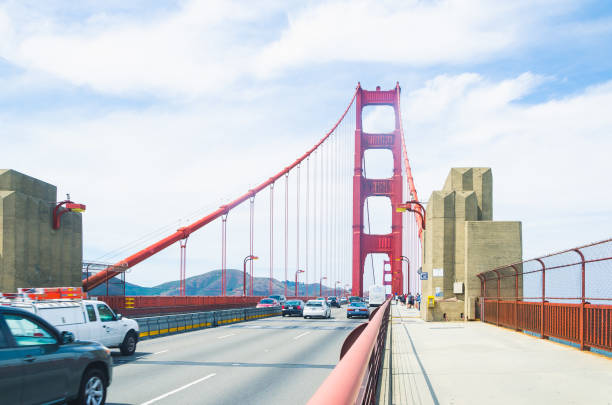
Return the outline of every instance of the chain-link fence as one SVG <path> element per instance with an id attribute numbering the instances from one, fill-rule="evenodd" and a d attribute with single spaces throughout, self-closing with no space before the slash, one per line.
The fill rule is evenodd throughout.
<path id="1" fill-rule="evenodd" d="M 604 241 L 570 249 L 549 255 L 504 266 L 477 274 L 481 281 L 481 311 L 483 321 L 515 329 L 533 332 L 544 338 L 552 337 L 579 344 L 582 349 L 593 347 L 612 352 L 612 238 Z"/>

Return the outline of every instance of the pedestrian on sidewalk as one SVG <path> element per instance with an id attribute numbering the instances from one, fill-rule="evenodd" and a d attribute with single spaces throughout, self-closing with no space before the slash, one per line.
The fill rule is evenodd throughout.
<path id="1" fill-rule="evenodd" d="M 410 293 L 409 292 L 408 298 L 408 302 L 407 307 L 410 308 L 414 308 L 414 296 Z"/>
<path id="2" fill-rule="evenodd" d="M 420 293 L 417 293 L 416 298 L 416 306 L 419 311 L 420 309 L 421 297 Z"/>

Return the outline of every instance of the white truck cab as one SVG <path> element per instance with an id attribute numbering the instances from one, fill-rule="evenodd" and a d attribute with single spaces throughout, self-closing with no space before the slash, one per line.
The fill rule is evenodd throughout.
<path id="1" fill-rule="evenodd" d="M 110 348 L 119 348 L 123 355 L 131 355 L 135 352 L 139 334 L 139 327 L 135 320 L 123 317 L 119 314 L 115 314 L 107 304 L 101 301 L 89 300 L 58 299 L 37 301 L 27 300 L 11 300 L 10 305 L 35 313 L 56 327 L 60 332 L 65 331 L 73 332 L 76 340 L 98 342 Z"/>

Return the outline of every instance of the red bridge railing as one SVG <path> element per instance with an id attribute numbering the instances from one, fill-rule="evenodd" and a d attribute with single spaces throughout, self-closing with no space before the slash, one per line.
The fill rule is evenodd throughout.
<path id="1" fill-rule="evenodd" d="M 612 239 L 610 239 L 545 256 L 497 268 L 478 274 L 481 281 L 481 293 L 480 308 L 483 321 L 517 330 L 533 332 L 543 338 L 551 337 L 578 344 L 583 351 L 592 347 L 612 352 Z"/>
<path id="2" fill-rule="evenodd" d="M 378 379 L 382 366 L 385 342 L 389 318 L 390 302 L 388 299 L 373 315 L 368 323 L 358 327 L 354 332 L 350 334 L 345 345 L 350 344 L 350 348 L 343 347 L 343 356 L 338 364 L 309 401 L 307 405 L 350 404 L 375 404 Z M 358 336 L 354 336 L 359 332 Z"/>

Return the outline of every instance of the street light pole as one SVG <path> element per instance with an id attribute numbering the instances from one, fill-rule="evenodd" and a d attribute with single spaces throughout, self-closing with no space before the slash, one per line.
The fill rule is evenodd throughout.
<path id="1" fill-rule="evenodd" d="M 304 270 L 296 270 L 295 275 L 295 297 L 299 296 L 298 295 L 298 274 L 300 273 L 304 273 Z"/>
<path id="2" fill-rule="evenodd" d="M 414 200 L 411 200 L 397 206 L 396 208 L 396 212 L 403 212 L 408 211 L 413 212 L 417 214 L 421 217 L 422 227 L 424 229 L 426 229 L 426 222 L 425 209 L 422 203 Z M 412 204 L 420 206 L 420 211 L 412 208 Z"/>
<path id="3" fill-rule="evenodd" d="M 327 279 L 327 277 L 321 277 L 320 280 L 320 292 L 319 296 L 323 297 L 322 296 L 322 280 Z"/>
<path id="4" fill-rule="evenodd" d="M 257 260 L 258 258 L 257 256 L 249 255 L 244 258 L 243 265 L 243 297 L 247 296 L 246 295 L 246 265 L 249 260 Z M 253 291 L 250 291 L 251 295 L 253 295 Z"/>
<path id="5" fill-rule="evenodd" d="M 405 261 L 407 264 L 407 271 L 408 289 L 408 294 L 410 294 L 410 261 L 408 257 L 402 255 L 400 258 L 397 258 L 394 260 L 399 261 Z"/>

